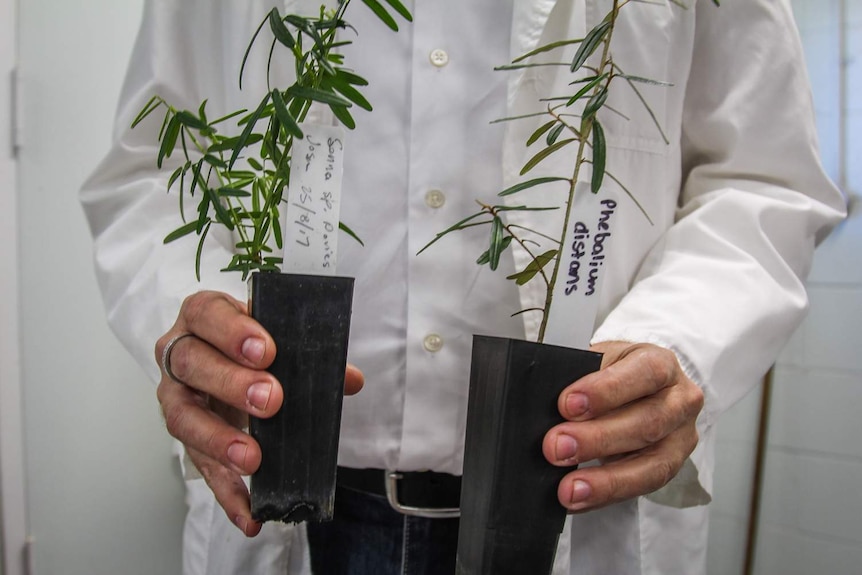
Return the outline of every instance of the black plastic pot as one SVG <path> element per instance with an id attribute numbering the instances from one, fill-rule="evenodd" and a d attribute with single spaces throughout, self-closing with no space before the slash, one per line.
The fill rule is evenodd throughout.
<path id="1" fill-rule="evenodd" d="M 557 499 L 558 482 L 572 469 L 554 467 L 543 458 L 542 439 L 551 427 L 563 421 L 557 408 L 557 399 L 562 390 L 577 379 L 599 369 L 602 355 L 592 352 L 524 341 L 474 335 L 461 500 L 461 516 L 456 575 L 542 575 L 551 573 L 558 539 L 564 524 L 566 512 Z"/>
<path id="2" fill-rule="evenodd" d="M 270 419 L 250 418 L 250 433 L 260 443 L 262 453 L 260 469 L 251 477 L 251 499 L 252 517 L 258 521 L 315 522 L 331 520 L 333 512 L 336 467 L 354 278 L 272 273 L 255 273 L 250 280 L 250 313 L 270 334 L 276 342 L 277 355 L 269 370 L 280 382 L 284 390 L 284 402 L 279 412 Z"/>

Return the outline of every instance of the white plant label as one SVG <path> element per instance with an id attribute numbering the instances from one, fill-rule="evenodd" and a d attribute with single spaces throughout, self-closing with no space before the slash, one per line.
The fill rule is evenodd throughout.
<path id="1" fill-rule="evenodd" d="M 613 257 L 611 250 L 619 203 L 614 195 L 603 190 L 598 194 L 592 194 L 588 183 L 578 182 L 565 241 L 562 248 L 560 269 L 553 296 L 553 301 L 544 341 L 551 344 L 587 349 L 594 330 L 603 279 Z"/>
<path id="2" fill-rule="evenodd" d="M 283 271 L 287 273 L 302 273 L 322 275 L 335 275 L 344 159 L 344 129 L 339 127 L 308 123 L 300 125 L 305 138 L 294 140 L 290 179 L 286 209 L 282 210 L 282 224 L 284 247 Z"/>

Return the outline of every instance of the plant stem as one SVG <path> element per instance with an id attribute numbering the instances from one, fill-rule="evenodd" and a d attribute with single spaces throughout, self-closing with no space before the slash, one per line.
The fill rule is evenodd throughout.
<path id="1" fill-rule="evenodd" d="M 562 262 L 570 220 L 580 173 L 588 138 L 592 130 L 594 116 L 586 120 L 582 126 L 580 132 L 579 145 L 569 191 L 565 216 L 559 242 L 560 250 L 554 264 L 552 275 L 547 289 L 542 318 L 537 339 L 537 343 L 543 343 L 553 301 L 554 289 L 559 276 L 559 272 Z M 620 0 L 615 0 L 610 16 L 611 25 L 604 43 L 600 65 L 595 74 L 600 75 L 612 64 L 610 54 L 610 47 L 619 10 L 621 7 Z M 608 78 L 604 89 L 608 89 L 614 75 L 608 73 Z M 602 87 L 596 86 L 593 93 L 597 93 Z M 623 5 L 629 1 L 623 0 Z"/>

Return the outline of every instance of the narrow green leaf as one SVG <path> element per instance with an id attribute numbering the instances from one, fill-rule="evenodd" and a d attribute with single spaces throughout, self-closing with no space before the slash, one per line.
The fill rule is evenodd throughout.
<path id="1" fill-rule="evenodd" d="M 355 129 L 356 125 L 355 121 L 347 108 L 343 106 L 333 106 L 330 106 L 330 108 L 337 119 L 347 128 L 351 130 Z"/>
<path id="2" fill-rule="evenodd" d="M 506 122 L 516 120 L 532 118 L 547 115 L 547 110 L 538 112 L 516 116 L 513 116 L 496 119 L 488 123 L 492 124 Z"/>
<path id="3" fill-rule="evenodd" d="M 606 176 L 612 179 L 620 187 L 639 209 L 643 215 L 647 220 L 651 226 L 655 225 L 653 221 L 646 210 L 630 190 L 617 178 L 610 172 L 606 170 L 605 172 Z"/>
<path id="4" fill-rule="evenodd" d="M 256 108 L 253 112 L 249 113 L 237 122 L 237 126 L 245 126 L 254 119 L 257 112 Z M 271 103 L 266 105 L 263 110 L 260 114 L 259 118 L 270 117 L 274 114 L 274 107 Z"/>
<path id="5" fill-rule="evenodd" d="M 254 172 L 246 170 L 230 170 L 225 173 L 226 176 L 232 179 L 240 179 L 253 178 L 257 176 Z"/>
<path id="6" fill-rule="evenodd" d="M 246 64 L 252 48 L 257 38 L 264 26 L 268 22 L 268 17 L 263 19 L 253 35 L 247 47 L 243 57 L 239 74 L 239 87 L 242 91 L 242 80 Z M 274 7 L 272 11 L 277 11 Z"/>
<path id="7" fill-rule="evenodd" d="M 604 20 L 589 32 L 584 39 L 576 53 L 570 68 L 573 73 L 580 69 L 586 61 L 595 51 L 604 39 L 611 27 L 611 22 L 608 20 Z"/>
<path id="8" fill-rule="evenodd" d="M 289 112 L 281 94 L 277 88 L 272 91 L 272 100 L 276 114 L 281 124 L 289 134 L 298 139 L 302 139 L 304 135 L 299 125 Z"/>
<path id="9" fill-rule="evenodd" d="M 416 255 L 420 254 L 433 244 L 446 235 L 454 231 L 464 228 L 467 223 L 482 215 L 486 215 L 488 213 L 484 211 L 477 212 L 461 220 L 443 231 L 438 233 L 433 240 L 432 240 L 421 249 Z M 480 222 L 483 224 L 491 223 L 492 219 L 485 222 Z"/>
<path id="10" fill-rule="evenodd" d="M 187 162 L 184 166 L 180 166 L 173 172 L 168 181 L 167 188 L 169 192 L 173 185 L 180 176 L 188 169 L 189 163 Z M 182 195 L 182 189 L 181 192 Z"/>
<path id="11" fill-rule="evenodd" d="M 283 238 L 281 226 L 280 217 L 279 211 L 277 206 L 273 206 L 270 217 L 274 223 L 272 227 L 274 238 L 278 249 L 283 249 Z"/>
<path id="12" fill-rule="evenodd" d="M 339 222 L 339 229 L 344 232 L 362 246 L 364 247 L 365 245 L 358 235 L 350 228 L 345 224 L 343 222 Z"/>
<path id="13" fill-rule="evenodd" d="M 508 196 L 536 186 L 554 182 L 562 181 L 571 183 L 570 179 L 563 177 L 542 177 L 519 183 L 504 190 L 497 195 L 502 196 Z"/>
<path id="14" fill-rule="evenodd" d="M 228 229 L 233 230 L 234 226 L 233 222 L 228 211 L 221 202 L 218 196 L 214 190 L 209 188 L 204 191 L 210 198 L 211 203 L 216 213 L 216 221 L 227 227 Z"/>
<path id="15" fill-rule="evenodd" d="M 521 205 L 523 206 L 494 206 L 494 209 L 499 212 L 500 211 L 550 211 L 559 209 L 559 206 L 545 207 L 533 207 L 527 206 Z"/>
<path id="16" fill-rule="evenodd" d="M 272 32 L 277 41 L 292 51 L 296 44 L 296 42 L 293 36 L 285 25 L 277 9 L 278 8 L 273 8 L 269 15 L 269 21 Z"/>
<path id="17" fill-rule="evenodd" d="M 490 253 L 490 249 L 484 252 L 475 262 L 479 265 L 483 265 L 488 264 L 491 260 Z M 510 235 L 508 235 L 503 238 L 500 250 L 501 254 L 509 247 L 511 243 L 514 238 Z"/>
<path id="18" fill-rule="evenodd" d="M 656 80 L 639 76 L 635 76 L 626 74 L 618 74 L 618 76 L 627 80 L 634 82 L 658 86 L 667 87 L 671 87 L 675 85 L 669 82 Z"/>
<path id="19" fill-rule="evenodd" d="M 502 250 L 502 243 L 504 228 L 502 220 L 498 217 L 495 216 L 492 223 L 491 236 L 489 251 L 489 262 L 491 270 L 496 270 L 499 265 L 500 257 Z"/>
<path id="20" fill-rule="evenodd" d="M 549 146 L 554 144 L 557 140 L 565 127 L 565 125 L 561 123 L 548 133 L 546 140 L 546 144 Z"/>
<path id="21" fill-rule="evenodd" d="M 395 20 L 377 0 L 362 0 L 382 22 L 392 30 L 398 32 L 398 26 Z"/>
<path id="22" fill-rule="evenodd" d="M 319 65 L 327 76 L 331 77 L 335 75 L 335 69 L 330 62 L 329 57 L 325 53 L 321 51 L 316 49 L 312 49 L 311 53 L 318 62 Z"/>
<path id="23" fill-rule="evenodd" d="M 282 19 L 291 24 L 299 30 L 307 35 L 318 45 L 322 43 L 322 41 L 317 29 L 309 18 L 305 18 L 294 14 L 289 14 Z"/>
<path id="24" fill-rule="evenodd" d="M 556 118 L 539 127 L 528 139 L 526 143 L 527 148 L 534 143 L 557 123 Z"/>
<path id="25" fill-rule="evenodd" d="M 337 68 L 336 71 L 336 76 L 345 81 L 346 83 L 358 86 L 368 86 L 368 81 L 361 77 L 343 68 Z"/>
<path id="26" fill-rule="evenodd" d="M 131 124 L 131 128 L 133 129 L 156 109 L 161 105 L 161 98 L 157 95 L 151 98 L 148 102 L 141 110 Z"/>
<path id="27" fill-rule="evenodd" d="M 561 140 L 550 146 L 545 148 L 532 157 L 524 166 L 519 175 L 524 175 L 531 170 L 542 161 L 555 152 L 576 140 L 577 139 L 571 138 L 569 139 Z"/>
<path id="28" fill-rule="evenodd" d="M 556 257 L 558 250 L 549 250 L 543 254 L 539 255 L 529 263 L 525 269 L 520 272 L 507 276 L 507 279 L 515 280 L 517 285 L 521 286 L 526 284 L 532 279 L 550 262 Z"/>
<path id="29" fill-rule="evenodd" d="M 584 39 L 572 39 L 568 40 L 557 41 L 537 48 L 524 54 L 513 60 L 513 63 L 518 63 L 532 56 L 554 50 L 558 48 L 581 43 Z"/>
<path id="30" fill-rule="evenodd" d="M 189 195 L 193 197 L 196 189 L 198 185 L 203 185 L 201 186 L 206 187 L 206 183 L 203 179 L 201 175 L 201 171 L 203 164 L 203 159 L 194 164 L 193 173 L 192 184 L 190 188 Z"/>
<path id="31" fill-rule="evenodd" d="M 162 142 L 166 130 L 169 123 L 173 116 L 172 110 L 168 107 L 165 114 L 158 136 L 158 140 Z"/>
<path id="32" fill-rule="evenodd" d="M 200 282 L 201 280 L 201 274 L 200 274 L 202 254 L 204 243 L 211 226 L 211 222 L 208 222 L 205 226 L 200 236 L 196 252 L 195 261 L 195 272 L 197 281 Z"/>
<path id="33" fill-rule="evenodd" d="M 170 243 L 178 239 L 195 232 L 197 230 L 198 222 L 196 221 L 184 225 L 178 228 L 171 232 L 164 238 L 163 243 L 166 244 Z"/>
<path id="34" fill-rule="evenodd" d="M 228 167 L 226 162 L 210 153 L 206 153 L 203 158 L 205 162 L 213 166 L 218 168 L 225 169 Z"/>
<path id="35" fill-rule="evenodd" d="M 240 109 L 219 118 L 210 123 L 210 127 L 233 118 L 242 114 L 247 113 L 248 109 Z"/>
<path id="36" fill-rule="evenodd" d="M 198 213 L 197 232 L 200 233 L 209 219 L 209 209 L 212 203 L 208 194 L 203 193 L 200 203 L 198 205 Z"/>
<path id="37" fill-rule="evenodd" d="M 627 79 L 628 84 L 633 90 L 640 101 L 647 111 L 652 121 L 660 133 L 665 143 L 669 145 L 670 141 L 667 137 L 661 124 L 658 120 L 654 112 L 640 91 L 632 80 Z"/>
<path id="38" fill-rule="evenodd" d="M 337 91 L 361 108 L 370 112 L 373 110 L 372 106 L 364 96 L 357 90 L 350 85 L 345 83 L 336 83 L 334 86 Z"/>
<path id="39" fill-rule="evenodd" d="M 169 122 L 161 144 L 157 159 L 157 166 L 161 169 L 164 159 L 169 158 L 174 150 L 181 128 L 181 123 L 175 114 Z"/>
<path id="40" fill-rule="evenodd" d="M 229 167 L 232 168 L 242 150 L 248 143 L 255 125 L 260 118 L 269 101 L 270 95 L 268 92 L 262 100 L 260 104 L 245 127 L 235 146 L 229 163 Z"/>
<path id="41" fill-rule="evenodd" d="M 597 119 L 593 125 L 593 154 L 592 167 L 591 190 L 594 195 L 600 190 L 605 174 L 606 160 L 606 144 L 604 131 L 602 126 Z"/>
<path id="42" fill-rule="evenodd" d="M 579 100 L 597 85 L 602 81 L 607 78 L 608 74 L 606 73 L 594 78 L 584 86 L 574 95 L 567 102 L 566 106 L 570 106 Z"/>
<path id="43" fill-rule="evenodd" d="M 606 86 L 602 86 L 590 99 L 585 106 L 582 116 L 583 121 L 595 116 L 597 113 L 606 102 L 608 95 L 608 91 Z"/>
<path id="44" fill-rule="evenodd" d="M 534 68 L 547 67 L 568 67 L 570 64 L 563 62 L 538 62 L 536 63 L 510 64 L 497 66 L 493 69 L 496 71 L 510 71 Z"/>
<path id="45" fill-rule="evenodd" d="M 199 118 L 187 111 L 185 110 L 177 112 L 176 117 L 179 121 L 179 122 L 188 127 L 198 130 L 206 130 L 209 126 Z"/>
<path id="46" fill-rule="evenodd" d="M 406 20 L 409 22 L 413 22 L 413 16 L 405 6 L 398 0 L 385 0 L 392 8 Z"/>
<path id="47" fill-rule="evenodd" d="M 219 197 L 250 197 L 251 193 L 247 191 L 235 188 L 227 187 L 222 187 L 215 190 Z"/>
<path id="48" fill-rule="evenodd" d="M 298 98 L 317 101 L 329 105 L 349 107 L 352 106 L 350 101 L 334 93 L 315 88 L 304 87 L 294 83 L 287 91 L 287 95 Z"/>
<path id="49" fill-rule="evenodd" d="M 212 155 L 213 154 L 234 149 L 239 141 L 239 137 L 234 137 L 232 138 L 224 138 L 207 148 L 207 153 Z M 256 133 L 250 135 L 246 141 L 246 147 L 259 143 L 264 137 L 260 134 Z"/>

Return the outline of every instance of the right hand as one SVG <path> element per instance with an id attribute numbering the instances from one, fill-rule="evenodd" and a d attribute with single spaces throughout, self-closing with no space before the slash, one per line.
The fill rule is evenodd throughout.
<path id="1" fill-rule="evenodd" d="M 195 335 L 178 341 L 171 351 L 170 368 L 180 384 L 163 372 L 157 393 L 169 433 L 183 443 L 192 461 L 202 475 L 230 520 L 249 537 L 256 536 L 262 526 L 251 518 L 249 493 L 241 477 L 255 472 L 262 461 L 259 444 L 240 428 L 247 426 L 248 415 L 264 418 L 274 416 L 283 402 L 283 390 L 275 377 L 265 371 L 276 356 L 275 343 L 267 332 L 249 315 L 245 304 L 224 293 L 203 291 L 188 297 L 183 303 L 174 326 L 157 341 L 155 348 L 156 361 L 160 364 L 164 348 L 172 338 L 185 333 Z M 348 364 L 345 380 L 345 394 L 357 393 L 363 384 L 362 372 Z"/>

